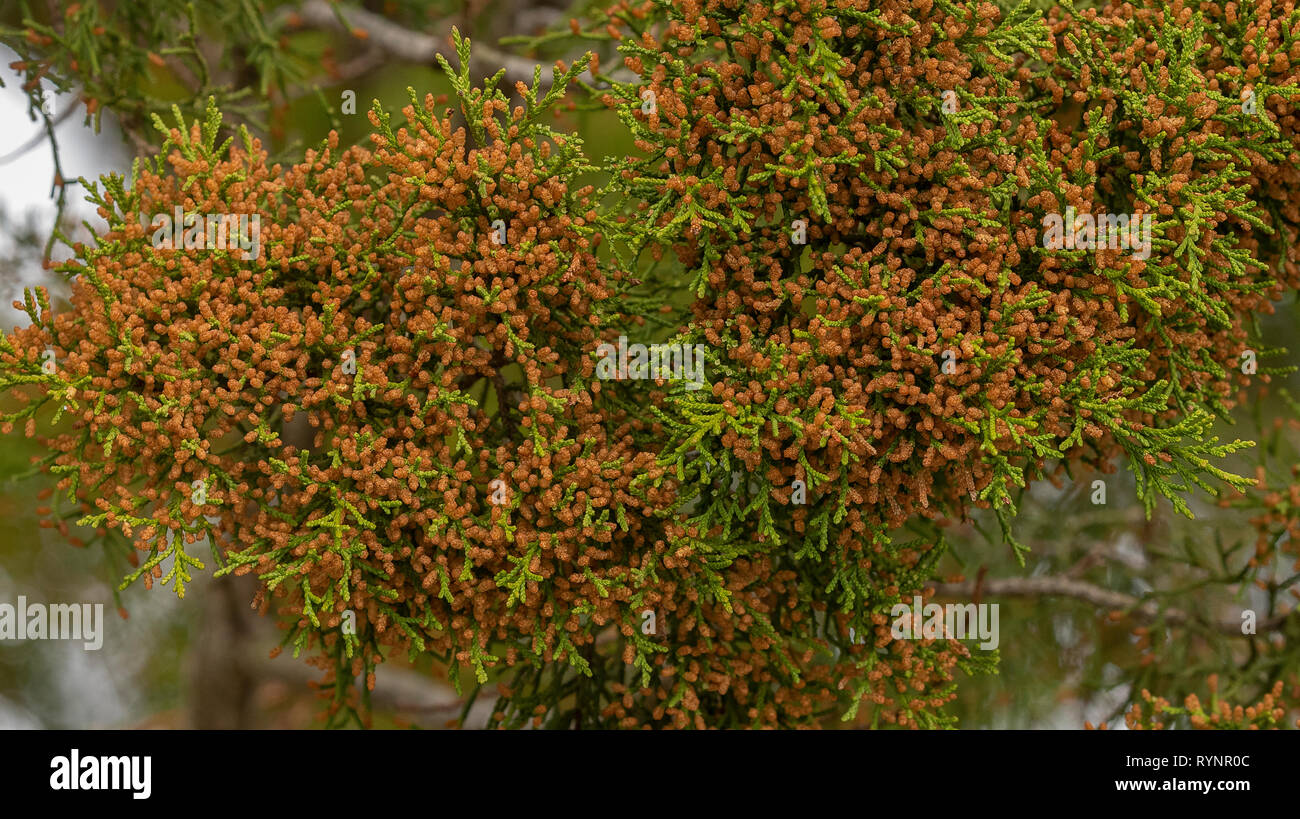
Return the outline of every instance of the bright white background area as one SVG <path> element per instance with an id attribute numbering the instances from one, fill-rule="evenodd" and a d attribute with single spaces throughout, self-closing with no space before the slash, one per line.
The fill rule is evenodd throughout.
<path id="1" fill-rule="evenodd" d="M 76 105 L 79 109 L 55 128 L 64 176 L 74 180 L 84 175 L 90 182 L 109 172 L 130 173 L 130 157 L 120 138 L 116 124 L 110 114 L 103 114 L 100 135 L 85 123 L 84 105 L 78 102 L 75 93 L 54 94 L 53 86 L 45 83 L 46 96 L 53 96 L 52 111 L 56 117 L 67 106 Z M 50 195 L 55 167 L 48 138 L 0 167 L 0 206 L 13 222 L 21 224 L 27 213 L 36 214 L 45 236 L 54 223 L 56 199 Z M 43 121 L 29 118 L 27 94 L 21 89 L 25 78 L 8 66 L 19 57 L 7 47 L 0 46 L 0 77 L 6 86 L 0 90 L 0 157 L 6 157 L 33 137 L 44 132 Z M 55 274 L 33 267 L 18 271 L 20 284 L 14 285 L 12 271 L 2 271 L 9 283 L 5 286 L 16 291 L 0 293 L 0 327 L 7 331 L 16 325 L 28 323 L 25 314 L 12 308 L 11 302 L 22 297 L 22 287 L 49 283 Z M 68 188 L 68 211 L 75 215 L 78 224 L 83 219 L 93 224 L 101 223 L 92 206 L 84 201 L 85 190 L 79 184 Z M 0 234 L 0 252 L 11 250 L 8 237 Z M 56 248 L 55 258 L 65 258 L 68 250 Z"/>

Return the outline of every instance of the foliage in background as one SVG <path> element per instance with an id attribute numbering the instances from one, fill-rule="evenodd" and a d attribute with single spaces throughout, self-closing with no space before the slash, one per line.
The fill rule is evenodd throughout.
<path id="1" fill-rule="evenodd" d="M 1293 205 L 1266 197 L 1292 171 L 1296 78 L 1284 59 L 1233 72 L 1221 54 L 1290 47 L 1294 14 L 1257 5 L 1257 29 L 1243 22 L 1214 29 L 1221 50 L 1206 49 L 1208 23 L 1181 4 L 1124 5 L 1108 18 L 1089 12 L 1045 20 L 1024 4 L 1000 20 L 988 3 L 808 3 L 774 8 L 707 2 L 695 5 L 647 4 L 621 49 L 643 82 L 618 86 L 612 95 L 644 154 L 618 164 L 629 255 L 672 248 L 697 297 L 688 336 L 717 351 L 713 396 L 683 394 L 670 401 L 665 466 L 703 490 L 683 538 L 736 558 L 760 551 L 801 580 L 799 603 L 779 631 L 857 655 L 866 670 L 890 657 L 885 612 L 920 587 L 910 570 L 931 565 L 945 546 L 942 525 L 989 508 L 1020 559 L 1024 550 L 1011 533 L 1018 495 L 1035 477 L 1107 468 L 1118 459 L 1134 473 L 1138 498 L 1149 515 L 1162 497 L 1189 517 L 1188 490 L 1245 490 L 1252 482 L 1215 465 L 1245 443 L 1220 444 L 1209 428 L 1232 404 L 1243 349 L 1265 355 L 1252 319 L 1295 284 Z M 1045 215 L 1076 212 L 1154 215 L 1153 254 L 1145 261 L 1116 250 L 1054 252 L 1041 246 Z M 738 496 L 707 489 L 716 464 L 748 472 Z M 908 687 L 869 676 L 858 690 L 881 700 Z M 796 479 L 817 488 L 806 509 L 788 503 Z M 876 645 L 855 647 L 846 633 L 875 627 Z M 1241 104 L 1250 92 L 1258 101 L 1263 116 Z"/>

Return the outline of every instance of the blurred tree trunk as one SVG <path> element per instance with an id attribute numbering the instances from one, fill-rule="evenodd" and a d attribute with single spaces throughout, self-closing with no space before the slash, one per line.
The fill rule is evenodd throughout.
<path id="1" fill-rule="evenodd" d="M 191 661 L 188 665 L 190 682 L 189 713 L 190 727 L 198 729 L 242 729 L 258 727 L 253 707 L 253 695 L 258 683 L 250 673 L 242 657 L 249 651 L 249 642 L 261 639 L 258 632 L 266 632 L 266 623 L 249 607 L 258 586 L 253 575 L 223 577 L 206 584 L 204 601 L 198 629 L 191 642 Z"/>

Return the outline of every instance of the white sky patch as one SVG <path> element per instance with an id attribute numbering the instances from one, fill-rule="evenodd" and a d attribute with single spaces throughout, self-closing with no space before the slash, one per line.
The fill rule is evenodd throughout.
<path id="1" fill-rule="evenodd" d="M 130 173 L 130 157 L 120 137 L 115 120 L 107 112 L 102 117 L 100 134 L 95 134 L 91 126 L 84 125 L 85 111 L 75 92 L 55 94 L 52 84 L 43 81 L 55 118 L 68 105 L 79 109 L 55 127 L 63 173 L 71 181 L 83 175 L 91 182 L 107 172 Z M 50 195 L 55 167 L 50 145 L 47 139 L 0 166 L 0 207 L 14 223 L 22 224 L 29 213 L 36 215 L 38 224 L 47 236 L 55 218 L 57 193 Z M 0 77 L 5 84 L 0 90 L 0 120 L 7 125 L 0 129 L 0 157 L 5 157 L 45 130 L 43 120 L 30 120 L 28 96 L 22 89 L 25 77 L 8 66 L 20 57 L 7 47 L 0 46 Z M 11 301 L 22 299 L 22 287 L 48 283 L 58 274 L 44 271 L 34 265 L 17 272 L 0 271 L 0 277 L 13 292 L 0 292 L 0 328 L 7 332 L 15 326 L 25 326 L 28 322 L 25 314 L 12 308 Z M 68 212 L 77 224 L 84 219 L 93 225 L 102 224 L 93 207 L 84 201 L 85 191 L 79 184 L 67 189 Z M 0 231 L 0 253 L 8 253 L 13 248 L 6 231 Z M 68 249 L 55 247 L 55 258 L 67 258 Z"/>

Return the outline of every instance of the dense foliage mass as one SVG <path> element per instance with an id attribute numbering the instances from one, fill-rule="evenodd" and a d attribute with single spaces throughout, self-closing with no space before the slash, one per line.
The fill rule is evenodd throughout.
<path id="1" fill-rule="evenodd" d="M 1019 495 L 1032 481 L 1127 465 L 1148 514 L 1163 497 L 1188 516 L 1191 490 L 1229 499 L 1279 488 L 1217 465 L 1247 443 L 1222 443 L 1209 431 L 1249 382 L 1241 357 L 1262 355 L 1255 320 L 1298 284 L 1300 21 L 1292 4 L 1122 3 L 1101 10 L 1001 11 L 990 2 L 626 2 L 594 17 L 590 31 L 618 38 L 631 80 L 583 60 L 511 98 L 452 69 L 456 113 L 413 93 L 401 129 L 376 105 L 372 148 L 340 149 L 335 135 L 293 167 L 270 166 L 255 139 L 217 145 L 221 117 L 169 129 L 159 157 L 93 196 L 110 228 L 61 268 L 74 284 L 68 311 L 30 295 L 32 326 L 0 340 L 0 382 L 33 401 L 5 424 L 57 422 L 47 467 L 102 535 L 116 530 L 144 559 L 133 576 L 185 586 L 196 539 L 214 538 L 229 571 L 254 571 L 282 605 L 292 645 L 317 651 L 333 685 L 333 715 L 353 714 L 353 684 L 394 648 L 498 684 L 498 723 L 593 727 L 799 727 L 846 719 L 907 727 L 946 725 L 957 673 L 993 670 L 997 657 L 954 639 L 899 639 L 889 613 L 933 580 L 950 524 L 989 509 L 1019 558 L 1029 549 L 1012 536 Z M 250 262 L 224 250 L 159 248 L 149 221 L 178 207 L 185 213 L 262 215 L 261 256 Z M 578 139 L 541 123 L 580 84 L 620 115 L 639 151 L 596 164 Z M 681 378 L 607 378 L 603 351 L 627 341 L 703 351 L 704 390 Z M 1280 687 L 1237 723 L 1280 721 Z M 1300 534 L 1292 507 L 1275 504 L 1261 527 Z M 1096 230 L 1119 214 L 1132 226 L 1121 242 Z M 1256 558 L 1267 564 L 1295 546 L 1272 537 Z M 1046 240 L 1053 224 L 1072 235 L 1063 245 Z M 1193 723 L 1218 722 L 1189 703 Z"/>

